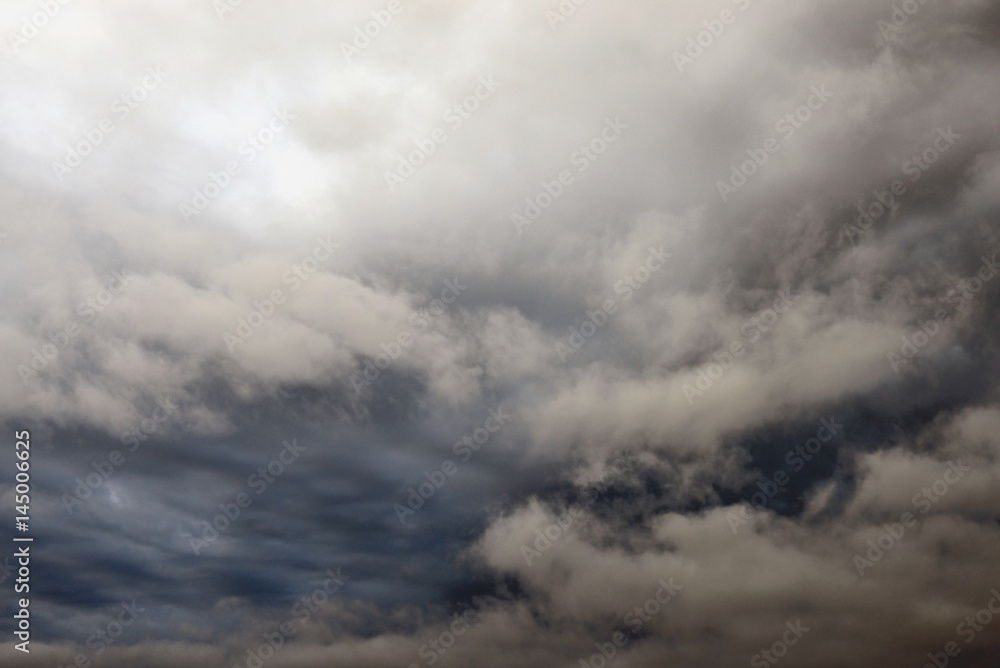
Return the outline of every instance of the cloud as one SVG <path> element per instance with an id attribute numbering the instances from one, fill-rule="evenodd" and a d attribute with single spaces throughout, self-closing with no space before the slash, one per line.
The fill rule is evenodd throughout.
<path id="1" fill-rule="evenodd" d="M 231 2 L 43 4 L 22 1 L 0 8 L 7 96 L 0 103 L 0 277 L 7 289 L 0 294 L 0 422 L 32 433 L 33 653 L 0 648 L 18 666 L 72 662 L 81 653 L 108 666 L 242 666 L 291 617 L 298 631 L 266 660 L 266 666 L 500 665 L 529 667 L 617 661 L 635 666 L 771 664 L 762 652 L 785 649 L 789 666 L 916 665 L 955 641 L 965 666 L 992 665 L 997 628 L 976 619 L 996 587 L 997 355 L 998 162 L 996 68 L 1000 13 L 985 0 L 946 3 L 716 0 L 677 7 L 647 1 L 623 10 L 598 2 L 299 3 L 294 7 Z M 401 524 L 393 506 L 451 459 L 458 471 Z M 133 599 L 147 610 L 98 657 L 91 636 Z M 513 415 L 466 463 L 455 449 L 493 409 Z M 799 471 L 786 458 L 816 435 L 821 419 L 844 425 Z M 304 616 L 293 610 L 338 567 L 351 579 Z M 276 475 L 267 469 L 291 440 L 305 451 Z M 781 471 L 790 478 L 762 503 L 745 504 Z M 0 498 L 14 506 L 13 468 L 0 482 Z M 655 598 L 664 582 L 683 586 L 666 604 Z M 217 538 L 192 551 L 221 514 Z M 477 619 L 457 633 L 461 613 Z"/>

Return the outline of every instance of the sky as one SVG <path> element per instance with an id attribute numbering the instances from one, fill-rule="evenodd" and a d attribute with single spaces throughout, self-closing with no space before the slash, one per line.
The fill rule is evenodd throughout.
<path id="1" fill-rule="evenodd" d="M 672 3 L 533 0 L 274 2 L 227 0 L 9 0 L 0 4 L 0 385 L 2 536 L 0 661 L 5 667 L 304 668 L 771 666 L 994 667 L 1000 650 L 1000 352 L 995 334 L 1000 323 L 1000 4 L 986 0 L 711 0 Z M 16 594 L 16 451 L 23 430 L 30 433 L 30 592 Z M 30 597 L 30 653 L 19 650 L 14 615 Z"/>

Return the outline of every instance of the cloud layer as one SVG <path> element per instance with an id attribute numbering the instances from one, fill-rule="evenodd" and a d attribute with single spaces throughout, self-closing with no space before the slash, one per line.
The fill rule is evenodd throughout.
<path id="1" fill-rule="evenodd" d="M 69 664 L 80 655 L 102 666 L 247 666 L 257 654 L 266 666 L 766 666 L 916 666 L 951 653 L 950 666 L 991 666 L 1000 646 L 997 498 L 1000 452 L 996 330 L 1000 290 L 1000 153 L 998 147 L 1000 12 L 994 2 L 712 0 L 688 5 L 530 2 L 349 3 L 103 2 L 98 6 L 20 1 L 3 4 L 0 115 L 0 275 L 6 287 L 0 298 L 0 418 L 8 431 L 31 429 L 33 486 L 32 654 L 5 640 L 0 652 L 17 666 Z M 0 496 L 14 506 L 13 457 L 4 457 Z M 104 636 L 125 605 L 138 612 L 118 637 Z"/>

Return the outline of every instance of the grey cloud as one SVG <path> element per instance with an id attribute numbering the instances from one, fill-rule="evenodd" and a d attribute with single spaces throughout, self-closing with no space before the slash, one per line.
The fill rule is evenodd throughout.
<path id="1" fill-rule="evenodd" d="M 716 0 L 680 6 L 536 1 L 414 4 L 404 1 L 350 5 L 183 2 L 64 4 L 33 31 L 25 27 L 46 3 L 11 1 L 1 13 L 0 105 L 0 272 L 1 422 L 34 437 L 33 654 L 0 649 L 18 667 L 69 662 L 124 600 L 148 609 L 99 659 L 106 666 L 240 666 L 331 568 L 343 567 L 351 581 L 315 609 L 266 666 L 421 666 L 458 612 L 479 618 L 440 658 L 441 665 L 579 666 L 619 631 L 630 633 L 613 660 L 636 665 L 718 666 L 750 663 L 798 620 L 810 629 L 782 660 L 793 666 L 918 665 L 953 640 L 962 650 L 954 665 L 990 666 L 998 633 L 988 623 L 967 642 L 960 625 L 987 604 L 996 585 L 997 368 L 995 336 L 1000 287 L 989 268 L 1000 249 L 996 82 L 1000 11 L 983 0 L 950 3 Z M 757 510 L 739 504 L 789 466 L 786 457 L 832 415 L 845 429 Z M 404 525 L 393 506 L 450 458 L 458 469 Z M 247 481 L 290 438 L 308 449 L 258 496 Z M 465 462 L 453 447 L 498 406 L 516 416 Z M 189 543 L 242 490 L 254 501 L 199 555 Z M 626 617 L 672 577 L 682 592 L 636 630 Z M 127 455 L 70 514 L 65 500 L 118 449 Z M 582 512 L 529 566 L 522 551 L 574 509 Z M 931 505 L 926 494 L 958 460 L 970 469 Z M 13 467 L 4 459 L 0 498 L 14 505 Z M 898 538 L 887 528 L 909 511 L 917 521 Z M 615 456 L 627 447 L 635 460 L 614 474 Z M 153 418 L 164 400 L 177 406 L 162 421 Z M 476 98 L 483 79 L 500 84 Z"/>

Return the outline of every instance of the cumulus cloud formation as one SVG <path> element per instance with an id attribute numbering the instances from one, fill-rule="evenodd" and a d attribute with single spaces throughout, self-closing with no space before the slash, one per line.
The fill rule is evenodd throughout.
<path id="1" fill-rule="evenodd" d="M 18 591 L 14 546 L 0 556 L 7 635 L 0 643 L 3 665 L 199 667 L 570 666 L 993 666 L 1000 647 L 1000 402 L 996 335 L 1000 302 L 1000 60 L 1000 6 L 986 0 L 633 3 L 626 7 L 597 1 L 273 3 L 203 0 L 82 3 L 18 0 L 0 6 L 0 194 L 5 214 L 0 222 L 0 417 L 7 435 L 0 488 L 15 547 L 16 434 L 30 431 L 30 591 Z M 20 596 L 30 596 L 30 646 L 15 634 Z"/>

